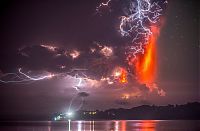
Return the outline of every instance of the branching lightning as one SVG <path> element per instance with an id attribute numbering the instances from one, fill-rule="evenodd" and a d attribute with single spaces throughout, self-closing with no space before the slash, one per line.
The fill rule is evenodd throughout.
<path id="1" fill-rule="evenodd" d="M 99 12 L 99 10 L 103 7 L 108 6 L 112 0 L 108 0 L 108 1 L 104 3 L 105 2 L 100 3 L 100 4 L 97 8 L 96 6 L 96 11 Z"/>
<path id="2" fill-rule="evenodd" d="M 159 22 L 162 11 L 162 9 L 159 5 L 157 1 L 157 3 L 155 2 L 151 3 L 150 0 L 135 0 L 137 1 L 132 1 L 130 2 L 129 11 L 127 16 L 121 16 L 120 26 L 120 30 L 119 30 L 122 36 L 128 36 L 132 38 L 132 44 L 128 47 L 128 51 L 127 53 L 129 56 L 129 58 L 136 57 L 136 54 L 140 53 L 144 53 L 144 48 L 145 44 L 147 44 L 152 33 L 150 26 L 151 26 Z"/>
<path id="3" fill-rule="evenodd" d="M 160 24 L 161 17 L 163 10 L 161 6 L 159 5 L 167 4 L 167 1 L 164 1 L 152 2 L 152 0 L 130 0 L 129 5 L 126 9 L 125 15 L 121 16 L 120 18 L 119 31 L 122 37 L 130 37 L 132 41 L 128 44 L 130 45 L 126 47 L 126 51 L 125 54 L 127 55 L 127 59 L 129 66 L 134 67 L 136 80 L 141 84 L 145 84 L 150 90 L 150 91 L 154 89 L 157 90 L 158 94 L 165 94 L 163 90 L 159 90 L 155 83 L 156 59 L 156 45 L 155 45 L 158 35 L 158 33 L 160 29 L 158 24 Z M 109 4 L 113 0 L 109 0 L 105 3 L 101 3 L 97 8 L 97 12 L 98 11 L 102 8 L 109 5 Z"/>
<path id="4" fill-rule="evenodd" d="M 57 76 L 62 76 L 64 78 L 71 78 L 75 80 L 76 82 L 77 83 L 73 86 L 71 87 L 74 88 L 77 92 L 77 94 L 73 96 L 71 100 L 70 101 L 67 114 L 68 113 L 71 111 L 71 107 L 73 103 L 76 98 L 81 97 L 81 102 L 77 109 L 73 109 L 76 111 L 79 110 L 83 106 L 84 100 L 84 96 L 79 96 L 79 93 L 81 93 L 81 87 L 84 87 L 83 82 L 84 80 L 87 84 L 88 81 L 90 83 L 96 81 L 91 79 L 84 74 L 83 71 L 85 71 L 88 69 L 83 69 L 75 68 L 70 70 L 70 71 L 63 73 L 48 73 L 44 75 L 44 73 L 42 76 L 42 74 L 34 76 L 29 75 L 29 74 L 22 71 L 22 68 L 19 68 L 17 73 L 7 73 L 5 74 L 0 77 L 0 82 L 5 84 L 10 83 L 26 83 L 32 81 L 39 81 L 47 79 L 50 79 Z M 71 75 L 75 72 L 78 72 L 74 75 Z M 81 76 L 79 75 L 80 73 L 81 75 Z"/>
<path id="5" fill-rule="evenodd" d="M 7 73 L 1 76 L 0 78 L 0 82 L 5 83 L 23 83 L 33 81 L 38 81 L 46 79 L 50 79 L 54 77 L 55 75 L 56 74 L 49 73 L 45 75 L 33 76 L 31 76 L 23 72 L 22 73 L 22 68 L 19 68 L 18 71 L 18 73 Z M 3 80 L 8 77 L 9 80 L 5 79 L 7 80 Z"/>
<path id="6" fill-rule="evenodd" d="M 19 68 L 19 70 L 18 70 L 20 74 L 24 76 L 30 80 L 35 81 L 37 81 L 45 79 L 49 79 L 55 76 L 54 74 L 50 74 L 37 77 L 38 78 L 32 77 L 26 74 L 21 71 L 23 69 Z"/>
<path id="7" fill-rule="evenodd" d="M 130 0 L 129 2 L 128 11 L 125 12 L 126 15 L 122 16 L 120 16 L 121 21 L 120 19 L 119 31 L 121 35 L 127 37 L 131 37 L 132 39 L 131 44 L 128 48 L 127 46 L 128 51 L 126 52 L 129 56 L 130 57 L 136 57 L 136 54 L 140 53 L 144 53 L 144 46 L 148 41 L 151 35 L 152 35 L 151 26 L 159 22 L 160 21 L 160 17 L 162 14 L 163 9 L 161 7 L 159 4 L 159 2 L 155 2 L 151 3 L 151 0 Z M 112 1 L 113 0 L 108 0 L 107 2 L 103 3 L 102 3 L 97 7 L 98 11 L 102 8 L 109 5 Z M 161 4 L 165 4 L 168 2 L 166 1 L 165 1 Z"/>
<path id="8" fill-rule="evenodd" d="M 47 80 L 54 78 L 66 78 L 73 83 L 72 87 L 76 92 L 69 103 L 67 114 L 71 112 L 71 108 L 76 99 L 80 97 L 81 102 L 75 111 L 79 110 L 83 106 L 86 95 L 83 90 L 90 87 L 101 87 L 102 84 L 110 86 L 114 84 L 119 85 L 125 87 L 124 85 L 128 85 L 129 81 L 128 77 L 132 76 L 136 79 L 139 84 L 145 84 L 150 92 L 156 90 L 159 95 L 164 96 L 165 92 L 161 89 L 159 89 L 155 83 L 156 65 L 156 44 L 157 38 L 159 34 L 160 28 L 159 26 L 161 17 L 163 10 L 160 4 L 166 4 L 168 1 L 162 2 L 161 1 L 155 2 L 150 2 L 153 0 L 129 0 L 128 7 L 126 7 L 126 11 L 123 16 L 120 16 L 119 25 L 118 27 L 120 35 L 124 38 L 131 38 L 131 41 L 128 42 L 129 45 L 125 47 L 126 51 L 125 52 L 127 62 L 125 66 L 114 66 L 108 75 L 102 76 L 101 75 L 101 79 L 97 79 L 88 77 L 86 72 L 90 69 L 73 68 L 67 72 L 58 73 L 44 72 L 34 75 L 19 68 L 16 73 L 7 73 L 0 76 L 0 84 L 17 83 L 25 83 L 38 81 Z M 40 47 L 44 48 L 56 56 L 56 57 L 63 56 L 67 57 L 75 61 L 84 56 L 84 51 L 75 49 L 70 50 L 62 49 L 56 46 L 41 44 Z M 97 54 L 107 60 L 115 55 L 115 48 L 96 43 L 97 48 L 90 48 L 90 54 Z M 132 97 L 137 97 L 141 96 L 141 92 L 139 90 L 138 92 L 122 94 L 121 99 L 126 101 Z M 98 13 L 102 8 L 111 6 L 113 0 L 108 0 L 107 2 L 102 3 L 95 9 Z M 31 57 L 25 52 L 25 48 L 20 49 L 20 55 L 27 57 Z M 59 68 L 64 70 L 68 67 L 65 65 L 59 65 Z M 130 70 L 134 70 L 134 75 Z M 82 92 L 82 96 L 80 95 Z M 131 75 L 128 74 L 132 73 Z"/>

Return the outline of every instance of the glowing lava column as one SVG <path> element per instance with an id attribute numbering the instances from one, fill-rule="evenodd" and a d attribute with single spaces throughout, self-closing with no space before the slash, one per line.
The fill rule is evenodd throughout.
<path id="1" fill-rule="evenodd" d="M 157 69 L 157 60 L 156 55 L 157 57 L 156 50 L 156 42 L 159 35 L 159 28 L 155 26 L 152 26 L 151 29 L 152 34 L 150 35 L 148 40 L 146 44 L 144 44 L 144 53 L 142 54 L 137 54 L 137 56 L 134 62 L 135 68 L 136 77 L 137 81 L 141 84 L 146 84 L 150 91 L 152 90 L 154 85 L 155 85 L 155 81 Z"/>

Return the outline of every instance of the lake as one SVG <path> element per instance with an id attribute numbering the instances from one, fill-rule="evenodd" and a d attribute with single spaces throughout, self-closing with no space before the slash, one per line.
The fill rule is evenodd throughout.
<path id="1" fill-rule="evenodd" d="M 53 121 L 41 121 L 35 122 L 31 121 L 27 122 L 1 122 L 0 125 L 0 131 L 200 131 L 200 121 L 186 120 L 118 120 L 98 121 L 72 121 L 68 120 L 70 121 L 51 122 Z"/>

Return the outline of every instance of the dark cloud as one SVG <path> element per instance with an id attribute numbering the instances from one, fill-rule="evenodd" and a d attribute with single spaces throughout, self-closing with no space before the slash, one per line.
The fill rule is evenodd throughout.
<path id="1" fill-rule="evenodd" d="M 127 106 L 131 104 L 128 100 L 117 100 L 116 99 L 115 104 L 123 106 Z"/>
<path id="2" fill-rule="evenodd" d="M 141 105 L 152 105 L 152 103 L 148 100 L 142 99 L 138 101 L 138 104 Z"/>
<path id="3" fill-rule="evenodd" d="M 86 92 L 81 92 L 77 94 L 79 95 L 77 96 L 84 97 L 88 97 L 90 94 Z"/>
<path id="4" fill-rule="evenodd" d="M 117 66 L 121 66 L 126 67 L 125 56 L 125 48 L 130 42 L 131 37 L 121 38 L 119 31 L 119 16 L 124 15 L 124 11 L 128 13 L 126 9 L 121 8 L 129 6 L 127 0 L 113 0 L 112 5 L 110 10 L 106 8 L 102 11 L 100 15 L 95 12 L 96 6 L 101 2 L 96 0 L 65 0 L 57 1 L 17 0 L 8 1 L 0 3 L 1 9 L 0 14 L 0 41 L 1 45 L 0 52 L 0 75 L 9 72 L 17 72 L 17 68 L 22 67 L 24 72 L 26 70 L 37 71 L 43 71 L 64 73 L 69 71 L 73 68 L 85 68 L 89 70 L 84 72 L 88 77 L 100 79 L 103 76 L 107 76 Z M 144 104 L 153 104 L 184 103 L 191 100 L 196 100 L 199 91 L 198 80 L 198 49 L 198 19 L 197 15 L 198 5 L 195 0 L 175 0 L 169 2 L 168 8 L 166 14 L 166 22 L 161 31 L 158 43 L 158 85 L 166 90 L 167 96 L 161 98 L 157 96 L 150 97 L 146 100 L 138 101 L 143 97 L 137 97 L 138 100 L 131 102 L 116 99 L 123 93 L 135 93 L 137 89 L 147 96 L 148 92 L 146 85 L 138 85 L 132 75 L 128 80 L 131 84 L 123 85 L 103 85 L 99 88 L 91 88 L 86 92 L 80 92 L 78 96 L 92 98 L 93 104 L 84 108 L 89 109 L 94 107 L 103 109 L 108 108 L 113 104 L 116 108 L 120 106 L 132 106 Z M 61 111 L 66 109 L 66 105 L 77 92 L 73 87 L 73 82 L 64 79 L 56 81 L 46 80 L 45 83 L 37 82 L 24 85 L 4 84 L 0 84 L 1 89 L 0 94 L 0 101 L 2 104 L 0 111 L 0 115 L 7 115 L 18 113 L 22 116 L 25 111 L 32 115 L 43 114 L 48 116 L 55 112 Z M 112 47 L 114 51 L 113 55 L 107 58 L 98 52 L 101 50 L 96 43 L 100 43 L 100 45 Z M 81 52 L 80 56 L 73 60 L 69 55 L 65 55 L 66 50 L 68 52 L 75 49 Z M 41 45 L 42 44 L 58 47 L 53 51 L 49 50 Z M 97 52 L 91 53 L 90 48 L 96 48 Z M 130 73 L 135 74 L 132 66 Z M 88 92 L 95 92 L 90 94 Z M 78 72 L 74 72 L 74 75 Z"/>
<path id="5" fill-rule="evenodd" d="M 100 47 L 96 45 L 98 44 L 94 43 L 93 42 L 93 46 L 85 47 L 85 49 L 69 48 L 67 48 L 63 46 L 49 45 L 40 45 L 24 46 L 16 51 L 17 56 L 12 55 L 14 56 L 17 61 L 15 61 L 15 65 L 13 65 L 11 70 L 14 68 L 18 68 L 20 67 L 32 70 L 45 70 L 51 72 L 67 72 L 72 69 L 74 68 L 89 69 L 86 74 L 92 78 L 99 79 L 103 76 L 105 77 L 109 75 L 113 70 L 116 66 L 126 66 L 126 63 L 124 61 L 124 48 L 113 47 L 113 55 L 108 57 L 105 56 L 100 53 L 101 49 L 107 45 L 101 44 Z M 70 55 L 70 54 L 73 50 L 77 50 L 80 54 L 78 57 L 73 59 Z M 50 46 L 55 48 L 55 50 L 51 50 L 44 46 Z M 93 52 L 91 52 L 91 48 L 93 48 L 96 50 Z M 9 64 L 9 61 L 5 61 L 4 64 Z M 6 65 L 2 65 L 2 68 L 6 68 Z M 20 66 L 15 66 L 16 64 Z M 62 66 L 65 68 L 60 68 Z"/>

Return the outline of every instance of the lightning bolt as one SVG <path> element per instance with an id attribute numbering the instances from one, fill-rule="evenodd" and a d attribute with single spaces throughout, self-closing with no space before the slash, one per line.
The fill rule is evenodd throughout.
<path id="1" fill-rule="evenodd" d="M 151 3 L 150 0 L 138 0 L 134 1 L 131 1 L 130 4 L 129 11 L 129 15 L 125 16 L 121 16 L 121 19 L 119 29 L 121 30 L 119 30 L 122 36 L 128 36 L 132 38 L 131 44 L 127 49 L 129 50 L 125 53 L 128 54 L 128 58 L 136 57 L 136 54 L 141 53 L 143 54 L 144 52 L 144 45 L 148 42 L 150 37 L 152 34 L 151 28 L 150 26 L 159 22 L 160 21 L 160 17 L 163 10 L 160 5 L 156 2 Z"/>
<path id="2" fill-rule="evenodd" d="M 126 7 L 127 11 L 123 13 L 127 15 L 120 16 L 120 18 L 119 31 L 122 37 L 130 37 L 131 41 L 129 42 L 129 46 L 125 47 L 126 48 L 126 52 L 125 53 L 127 57 L 126 60 L 128 61 L 128 65 L 130 66 L 134 66 L 135 68 L 136 74 L 136 78 L 139 83 L 144 84 L 151 90 L 155 89 L 160 93 L 158 94 L 163 94 L 164 91 L 160 91 L 154 82 L 155 76 L 156 61 L 155 57 L 156 53 L 156 45 L 155 45 L 159 30 L 158 25 L 161 20 L 161 17 L 163 10 L 161 6 L 168 3 L 166 0 L 165 1 L 161 0 L 157 2 L 151 2 L 154 0 L 129 0 L 128 6 Z M 111 1 L 112 0 L 110 0 L 105 3 L 102 3 L 97 7 L 98 11 L 104 6 L 108 6 Z M 123 2 L 122 0 L 120 1 Z M 156 26 L 154 27 L 151 26 Z"/>
<path id="3" fill-rule="evenodd" d="M 19 68 L 18 71 L 18 73 L 7 73 L 1 76 L 0 78 L 0 82 L 5 83 L 5 84 L 8 83 L 22 83 L 32 81 L 38 81 L 46 79 L 50 79 L 54 77 L 55 75 L 56 77 L 56 75 L 52 73 L 48 73 L 47 75 L 41 75 L 33 77 L 28 75 L 29 74 L 27 74 L 23 72 L 22 73 L 22 68 Z M 6 78 L 9 77 L 9 80 L 4 80 L 4 78 Z"/>
<path id="4" fill-rule="evenodd" d="M 104 3 L 105 2 L 100 3 L 98 7 L 96 7 L 96 11 L 99 12 L 99 10 L 103 7 L 108 6 L 112 0 L 108 0 L 108 1 Z"/>

